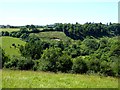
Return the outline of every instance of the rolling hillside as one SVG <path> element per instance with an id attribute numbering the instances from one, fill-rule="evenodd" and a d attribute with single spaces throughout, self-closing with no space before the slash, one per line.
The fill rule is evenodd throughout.
<path id="1" fill-rule="evenodd" d="M 6 37 L 0 37 L 1 43 L 0 41 L 0 46 L 2 46 L 2 47 L 5 51 L 6 54 L 11 56 L 14 55 L 20 55 L 18 47 L 20 46 L 18 45 L 25 45 L 25 42 L 21 40 L 18 38 L 9 37 L 5 36 Z M 12 46 L 12 44 L 15 44 L 16 47 Z"/>
<path id="2" fill-rule="evenodd" d="M 72 38 L 67 37 L 63 32 L 55 31 L 49 31 L 47 32 L 41 32 L 37 34 L 36 35 L 41 38 L 44 39 L 48 39 L 51 40 L 49 39 L 54 40 L 63 40 L 63 41 L 71 39 Z"/>

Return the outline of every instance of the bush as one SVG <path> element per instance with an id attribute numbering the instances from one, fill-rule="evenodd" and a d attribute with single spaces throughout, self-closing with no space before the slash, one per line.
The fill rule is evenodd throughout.
<path id="1" fill-rule="evenodd" d="M 72 64 L 71 57 L 66 54 L 63 54 L 61 57 L 60 53 L 62 52 L 58 51 L 58 52 L 56 51 L 60 49 L 58 48 L 54 51 L 56 52 L 51 53 L 48 57 L 48 55 L 45 55 L 45 57 L 43 56 L 42 57 L 39 63 L 39 70 L 45 71 L 60 72 L 69 72 L 71 70 L 72 66 Z M 44 52 L 44 54 L 42 55 L 44 55 L 46 52 Z M 48 52 L 47 53 L 50 53 L 50 51 Z M 48 51 L 50 49 L 46 50 Z M 60 54 L 55 54 L 58 53 Z"/>
<path id="2" fill-rule="evenodd" d="M 9 36 L 9 32 L 7 31 L 2 31 L 2 36 Z"/>
<path id="3" fill-rule="evenodd" d="M 107 76 L 117 76 L 118 74 L 118 64 L 116 62 L 112 62 L 102 61 L 101 64 L 101 73 L 102 73 Z"/>
<path id="4" fill-rule="evenodd" d="M 22 70 L 26 70 L 33 69 L 34 64 L 33 60 L 29 58 L 30 59 L 22 57 L 21 58 L 20 57 L 17 65 L 18 69 Z"/>
<path id="5" fill-rule="evenodd" d="M 15 57 L 15 56 L 11 58 L 10 61 L 9 61 L 4 64 L 5 68 L 15 69 L 26 70 L 33 69 L 34 63 L 32 59 L 28 59 L 24 57 Z"/>
<path id="6" fill-rule="evenodd" d="M 57 64 L 56 64 L 58 60 L 58 58 L 61 56 L 62 52 L 61 54 L 61 49 L 59 48 L 55 48 L 51 47 L 51 48 L 44 50 L 44 51 L 41 58 L 39 65 L 39 69 L 43 71 L 49 71 L 56 72 L 57 70 Z"/>
<path id="7" fill-rule="evenodd" d="M 34 60 L 34 64 L 33 69 L 34 71 L 39 70 L 39 66 L 40 60 Z"/>
<path id="8" fill-rule="evenodd" d="M 60 57 L 59 57 L 57 62 L 56 63 L 57 69 L 56 67 L 57 71 L 66 72 L 70 71 L 72 67 L 72 64 L 71 57 L 66 54 L 64 54 Z"/>
<path id="9" fill-rule="evenodd" d="M 75 73 L 82 73 L 80 74 L 85 73 L 86 73 L 88 69 L 87 65 L 85 61 L 82 57 L 78 57 L 74 59 L 73 60 L 72 72 Z"/>
<path id="10" fill-rule="evenodd" d="M 100 70 L 100 60 L 94 56 L 92 58 L 92 55 L 90 59 L 87 63 L 89 73 L 90 72 L 98 73 Z"/>
<path id="11" fill-rule="evenodd" d="M 0 62 L 0 66 L 3 66 L 1 67 L 0 68 L 4 67 L 4 63 L 9 61 L 9 57 L 5 55 L 5 54 L 4 50 L 0 47 L 0 60 L 1 58 Z"/>
<path id="12" fill-rule="evenodd" d="M 7 68 L 14 69 L 18 69 L 17 66 L 19 58 L 14 56 L 9 60 L 9 61 L 4 64 L 4 67 Z"/>

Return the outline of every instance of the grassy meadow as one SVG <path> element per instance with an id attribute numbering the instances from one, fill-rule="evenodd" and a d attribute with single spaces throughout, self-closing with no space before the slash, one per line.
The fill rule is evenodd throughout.
<path id="1" fill-rule="evenodd" d="M 66 36 L 63 32 L 54 31 L 51 31 L 47 32 L 41 32 L 37 34 L 36 35 L 41 38 L 44 39 L 54 39 L 57 38 L 55 39 L 65 40 L 63 41 L 70 39 L 70 38 Z"/>
<path id="2" fill-rule="evenodd" d="M 117 78 L 109 77 L 105 77 L 92 75 L 88 75 L 72 74 L 58 73 L 42 72 L 36 71 L 38 72 L 34 71 L 27 71 L 11 70 L 2 70 L 2 88 L 118 88 L 118 80 Z"/>
<path id="3" fill-rule="evenodd" d="M 19 28 L 0 28 L 0 33 L 2 31 L 6 31 L 10 32 L 15 31 L 19 31 L 21 29 Z"/>
<path id="4" fill-rule="evenodd" d="M 10 56 L 14 55 L 18 55 L 16 56 L 20 55 L 18 47 L 19 47 L 18 44 L 21 45 L 25 45 L 25 42 L 19 39 L 20 38 L 16 38 L 5 36 L 4 37 L 0 37 L 1 43 L 0 41 L 0 46 L 2 46 L 2 47 L 5 51 L 6 54 Z M 14 46 L 11 45 L 14 44 L 16 45 L 16 49 Z"/>

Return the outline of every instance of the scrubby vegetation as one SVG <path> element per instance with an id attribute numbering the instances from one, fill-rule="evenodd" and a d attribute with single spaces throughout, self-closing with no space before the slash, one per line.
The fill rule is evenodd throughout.
<path id="1" fill-rule="evenodd" d="M 120 72 L 119 68 L 120 68 L 119 62 L 120 56 L 120 28 L 120 24 L 114 23 L 115 24 L 109 23 L 111 24 L 93 23 L 86 23 L 82 25 L 78 23 L 74 24 L 67 24 L 57 23 L 50 27 L 46 26 L 41 30 L 40 30 L 36 27 L 33 25 L 28 25 L 24 27 L 21 27 L 19 31 L 8 32 L 6 31 L 2 31 L 2 36 L 10 36 L 19 38 L 25 42 L 27 43 L 25 44 L 19 44 L 18 47 L 20 55 L 18 56 L 14 56 L 10 57 L 6 55 L 7 51 L 4 53 L 3 51 L 3 68 L 17 69 L 24 70 L 32 70 L 47 71 L 56 72 L 75 73 L 88 74 L 95 73 L 100 75 L 113 76 L 119 76 Z M 64 33 L 66 38 L 62 38 L 59 33 Z M 42 37 L 41 33 L 44 33 L 44 37 L 46 33 L 46 37 L 48 38 Z M 16 48 L 16 44 L 14 43 L 13 42 L 12 47 Z M 51 35 L 50 31 L 51 32 L 55 32 L 55 34 Z"/>

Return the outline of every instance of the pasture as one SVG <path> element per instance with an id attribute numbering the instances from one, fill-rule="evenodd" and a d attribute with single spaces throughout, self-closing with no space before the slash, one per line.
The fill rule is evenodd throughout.
<path id="1" fill-rule="evenodd" d="M 1 37 L 0 38 L 0 45 L 5 51 L 6 55 L 12 56 L 15 55 L 17 56 L 20 55 L 19 51 L 18 47 L 19 49 L 19 45 L 25 45 L 25 42 L 19 39 L 20 38 L 16 38 L 5 36 Z M 15 44 L 16 47 L 12 46 L 12 44 Z"/>
<path id="2" fill-rule="evenodd" d="M 4 70 L 6 69 L 2 70 L 2 88 L 118 88 L 118 79 L 116 78 L 110 77 L 106 77 L 94 75 L 87 75 L 73 74 L 57 73 L 44 72 L 34 71 L 28 71 L 12 70 Z"/>
<path id="3" fill-rule="evenodd" d="M 69 39 L 70 39 L 70 38 L 66 36 L 63 32 L 55 31 L 50 31 L 46 32 L 41 32 L 37 34 L 36 35 L 41 38 L 44 39 L 59 39 L 65 41 Z"/>
<path id="4" fill-rule="evenodd" d="M 6 31 L 10 32 L 15 31 L 19 31 L 21 29 L 19 28 L 0 28 L 0 33 L 2 31 Z"/>

